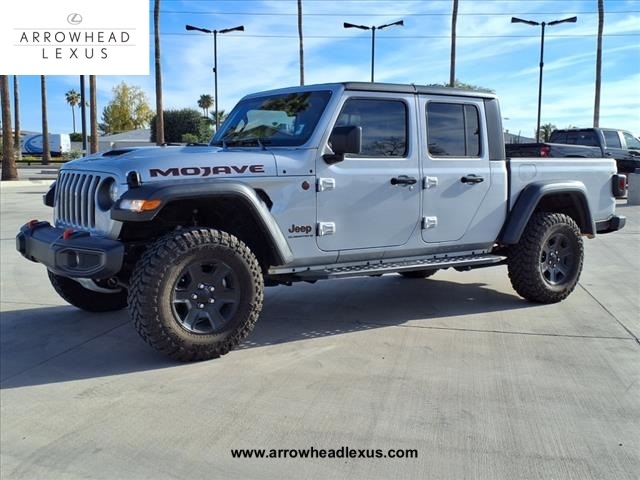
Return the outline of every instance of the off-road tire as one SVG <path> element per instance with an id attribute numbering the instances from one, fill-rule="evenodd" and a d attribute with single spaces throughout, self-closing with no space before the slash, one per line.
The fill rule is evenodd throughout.
<path id="1" fill-rule="evenodd" d="M 416 270 L 399 272 L 400 275 L 406 278 L 413 279 L 424 279 L 430 277 L 436 273 L 438 269 L 425 269 L 421 270 Z"/>
<path id="2" fill-rule="evenodd" d="M 262 273 L 256 257 L 246 245 L 234 236 L 214 229 L 194 227 L 170 233 L 160 238 L 148 248 L 134 268 L 129 295 L 129 311 L 136 329 L 142 338 L 155 349 L 179 361 L 196 361 L 216 358 L 227 353 L 250 334 L 262 308 L 264 287 Z"/>
<path id="3" fill-rule="evenodd" d="M 535 213 L 527 225 L 518 244 L 510 248 L 508 256 L 508 271 L 512 286 L 520 296 L 528 300 L 540 303 L 556 303 L 566 298 L 574 289 L 578 282 L 583 264 L 584 250 L 580 231 L 574 220 L 564 213 Z"/>
<path id="4" fill-rule="evenodd" d="M 66 301 L 77 308 L 90 312 L 104 312 L 121 310 L 127 306 L 127 290 L 122 288 L 114 289 L 114 293 L 107 293 L 97 292 L 86 288 L 76 281 L 70 278 L 58 275 L 48 271 L 48 276 L 52 286 L 59 295 Z"/>

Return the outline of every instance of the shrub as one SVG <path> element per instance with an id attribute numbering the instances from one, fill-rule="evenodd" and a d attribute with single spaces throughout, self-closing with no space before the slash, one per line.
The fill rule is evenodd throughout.
<path id="1" fill-rule="evenodd" d="M 201 116 L 200 112 L 194 109 L 183 109 L 179 110 L 170 110 L 164 111 L 164 131 L 166 143 L 176 143 L 183 142 L 184 135 L 191 135 L 187 138 L 196 140 L 187 142 L 188 143 L 208 142 L 212 134 L 211 129 L 210 120 Z M 156 126 L 155 115 L 150 124 L 151 130 L 150 142 L 156 142 Z"/>

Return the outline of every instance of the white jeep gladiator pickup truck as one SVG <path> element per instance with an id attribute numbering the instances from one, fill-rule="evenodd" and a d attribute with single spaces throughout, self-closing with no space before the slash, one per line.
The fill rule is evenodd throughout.
<path id="1" fill-rule="evenodd" d="M 626 218 L 615 215 L 615 198 L 624 193 L 625 176 L 617 174 L 613 159 L 506 158 L 498 100 L 493 94 L 423 86 L 350 82 L 289 88 L 248 95 L 237 104 L 208 146 L 160 147 L 115 150 L 66 163 L 44 200 L 53 210 L 53 223 L 34 220 L 23 226 L 17 236 L 17 248 L 24 257 L 43 264 L 56 291 L 72 305 L 88 311 L 107 311 L 128 308 L 136 329 L 153 348 L 182 361 L 210 359 L 229 352 L 251 332 L 262 308 L 264 286 L 353 276 L 397 273 L 409 278 L 425 278 L 446 267 L 464 270 L 506 263 L 514 291 L 532 302 L 553 303 L 566 298 L 577 284 L 583 263 L 583 238 L 622 229 Z"/>

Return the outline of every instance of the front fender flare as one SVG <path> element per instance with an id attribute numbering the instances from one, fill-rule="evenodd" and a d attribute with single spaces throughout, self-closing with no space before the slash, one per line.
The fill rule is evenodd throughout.
<path id="1" fill-rule="evenodd" d="M 153 221 L 162 209 L 171 202 L 178 200 L 197 199 L 223 197 L 232 198 L 242 203 L 250 209 L 261 228 L 271 241 L 276 259 L 281 265 L 293 261 L 293 255 L 285 238 L 267 206 L 259 197 L 255 190 L 243 183 L 226 181 L 215 182 L 209 181 L 201 181 L 195 182 L 183 181 L 181 182 L 166 182 L 148 183 L 139 187 L 128 190 L 111 208 L 111 218 L 116 221 L 127 222 L 146 222 Z M 137 212 L 121 208 L 121 201 L 126 200 L 153 200 L 160 200 L 160 206 L 153 210 Z"/>
<path id="2" fill-rule="evenodd" d="M 579 216 L 576 220 L 582 233 L 595 236 L 596 228 L 587 200 L 587 190 L 584 184 L 579 181 L 547 182 L 532 182 L 523 189 L 510 212 L 499 240 L 500 244 L 512 245 L 518 243 L 523 232 L 529 220 L 541 201 L 546 197 L 562 194 L 569 195 Z"/>

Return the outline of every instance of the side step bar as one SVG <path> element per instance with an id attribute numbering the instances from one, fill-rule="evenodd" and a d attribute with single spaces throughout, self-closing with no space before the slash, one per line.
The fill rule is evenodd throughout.
<path id="1" fill-rule="evenodd" d="M 381 261 L 340 267 L 329 267 L 321 269 L 296 272 L 294 275 L 303 280 L 314 280 L 336 278 L 342 278 L 360 276 L 370 276 L 407 271 L 427 269 L 440 269 L 452 267 L 470 267 L 497 264 L 506 260 L 505 256 L 489 254 L 473 255 L 450 257 L 427 258 L 415 260 L 388 262 Z"/>

